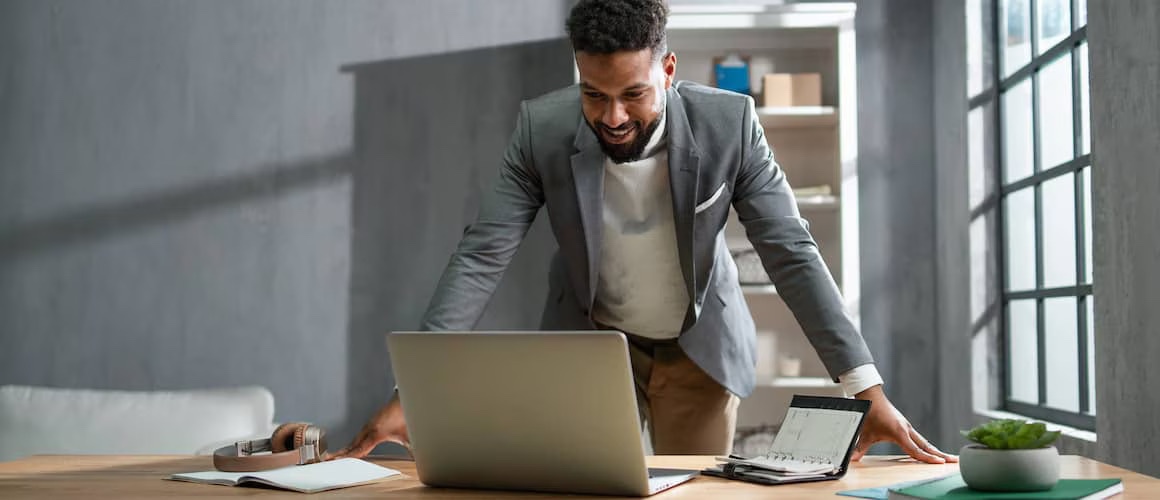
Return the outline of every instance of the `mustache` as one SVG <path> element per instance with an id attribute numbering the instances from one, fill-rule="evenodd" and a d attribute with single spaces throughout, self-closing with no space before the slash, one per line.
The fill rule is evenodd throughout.
<path id="1" fill-rule="evenodd" d="M 606 131 L 617 132 L 631 129 L 637 126 L 635 123 L 630 121 L 620 126 L 615 128 L 609 127 L 601 123 L 596 124 L 600 130 Z"/>

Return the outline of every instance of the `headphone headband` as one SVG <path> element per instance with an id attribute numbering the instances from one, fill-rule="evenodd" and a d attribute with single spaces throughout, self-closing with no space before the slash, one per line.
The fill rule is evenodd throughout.
<path id="1" fill-rule="evenodd" d="M 251 472 L 320 462 L 325 454 L 327 446 L 324 429 L 305 423 L 290 423 L 279 426 L 270 438 L 257 440 L 239 441 L 231 445 L 224 446 L 215 450 L 213 457 L 214 465 L 217 470 L 229 472 Z M 269 451 L 269 454 L 255 454 Z"/>

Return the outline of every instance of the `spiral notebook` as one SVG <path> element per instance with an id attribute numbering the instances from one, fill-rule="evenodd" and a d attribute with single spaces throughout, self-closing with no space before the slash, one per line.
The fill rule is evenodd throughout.
<path id="1" fill-rule="evenodd" d="M 845 474 L 866 414 L 870 406 L 870 401 L 832 397 L 795 395 L 768 452 L 762 456 L 749 458 L 733 455 L 717 458 L 719 465 L 702 470 L 703 474 L 767 484 L 783 484 L 836 479 Z"/>

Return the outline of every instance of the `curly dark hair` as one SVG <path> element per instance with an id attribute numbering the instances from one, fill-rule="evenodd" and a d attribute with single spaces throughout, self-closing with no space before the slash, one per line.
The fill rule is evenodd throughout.
<path id="1" fill-rule="evenodd" d="M 668 9 L 665 0 L 579 0 L 572 9 L 565 25 L 575 51 L 603 54 L 609 54 L 620 51 L 635 51 L 652 48 L 654 58 L 658 59 L 667 53 L 666 28 Z"/>

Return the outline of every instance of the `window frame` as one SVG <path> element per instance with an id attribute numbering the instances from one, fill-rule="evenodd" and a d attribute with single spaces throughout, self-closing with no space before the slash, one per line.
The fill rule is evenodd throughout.
<path id="1" fill-rule="evenodd" d="M 997 279 L 991 285 L 999 296 L 999 356 L 1001 360 L 1001 410 L 1093 432 L 1096 420 L 1089 387 L 1092 366 L 1088 365 L 1088 338 L 1094 334 L 1089 330 L 1088 303 L 1093 300 L 1092 280 L 1088 280 L 1086 238 L 1089 233 L 1085 213 L 1089 187 L 1085 185 L 1084 169 L 1093 169 L 1090 152 L 1084 153 L 1084 141 L 1080 49 L 1087 41 L 1086 19 L 1079 24 L 1080 3 L 1087 0 L 1069 0 L 1070 18 L 1068 36 L 1039 53 L 1039 0 L 1027 0 L 1030 29 L 1029 36 L 1031 59 L 1007 76 L 1003 76 L 1005 11 L 1004 0 L 980 0 L 979 24 L 966 29 L 980 31 L 981 55 L 991 58 L 990 68 L 983 67 L 983 89 L 968 99 L 968 114 L 980 109 L 983 119 L 982 140 L 993 141 L 993 150 L 985 153 L 983 169 L 994 169 L 995 186 L 983 200 L 998 198 L 992 206 L 971 207 L 971 220 L 984 215 L 987 208 L 994 208 L 996 220 L 991 246 L 998 260 Z M 1078 412 L 1047 406 L 1047 380 L 1045 300 L 1059 297 L 1076 299 L 1076 328 L 1078 380 Z M 1075 284 L 1070 286 L 1044 287 L 1044 244 L 1043 183 L 1065 175 L 1074 176 Z M 1057 165 L 1042 166 L 1041 143 L 1040 72 L 1049 65 L 1070 54 L 1072 137 L 1072 159 Z M 1034 193 L 1034 223 L 1036 282 L 1031 290 L 1009 290 L 1007 280 L 1009 272 L 1007 250 L 1008 220 L 1006 216 L 1008 196 L 1029 189 Z M 1035 300 L 1037 315 L 1036 333 L 1037 359 L 1037 402 L 1031 403 L 1012 399 L 1010 315 L 1009 307 L 1012 300 Z M 1004 93 L 1027 80 L 1031 83 L 1031 122 L 1032 174 L 1009 183 L 1005 178 Z"/>

